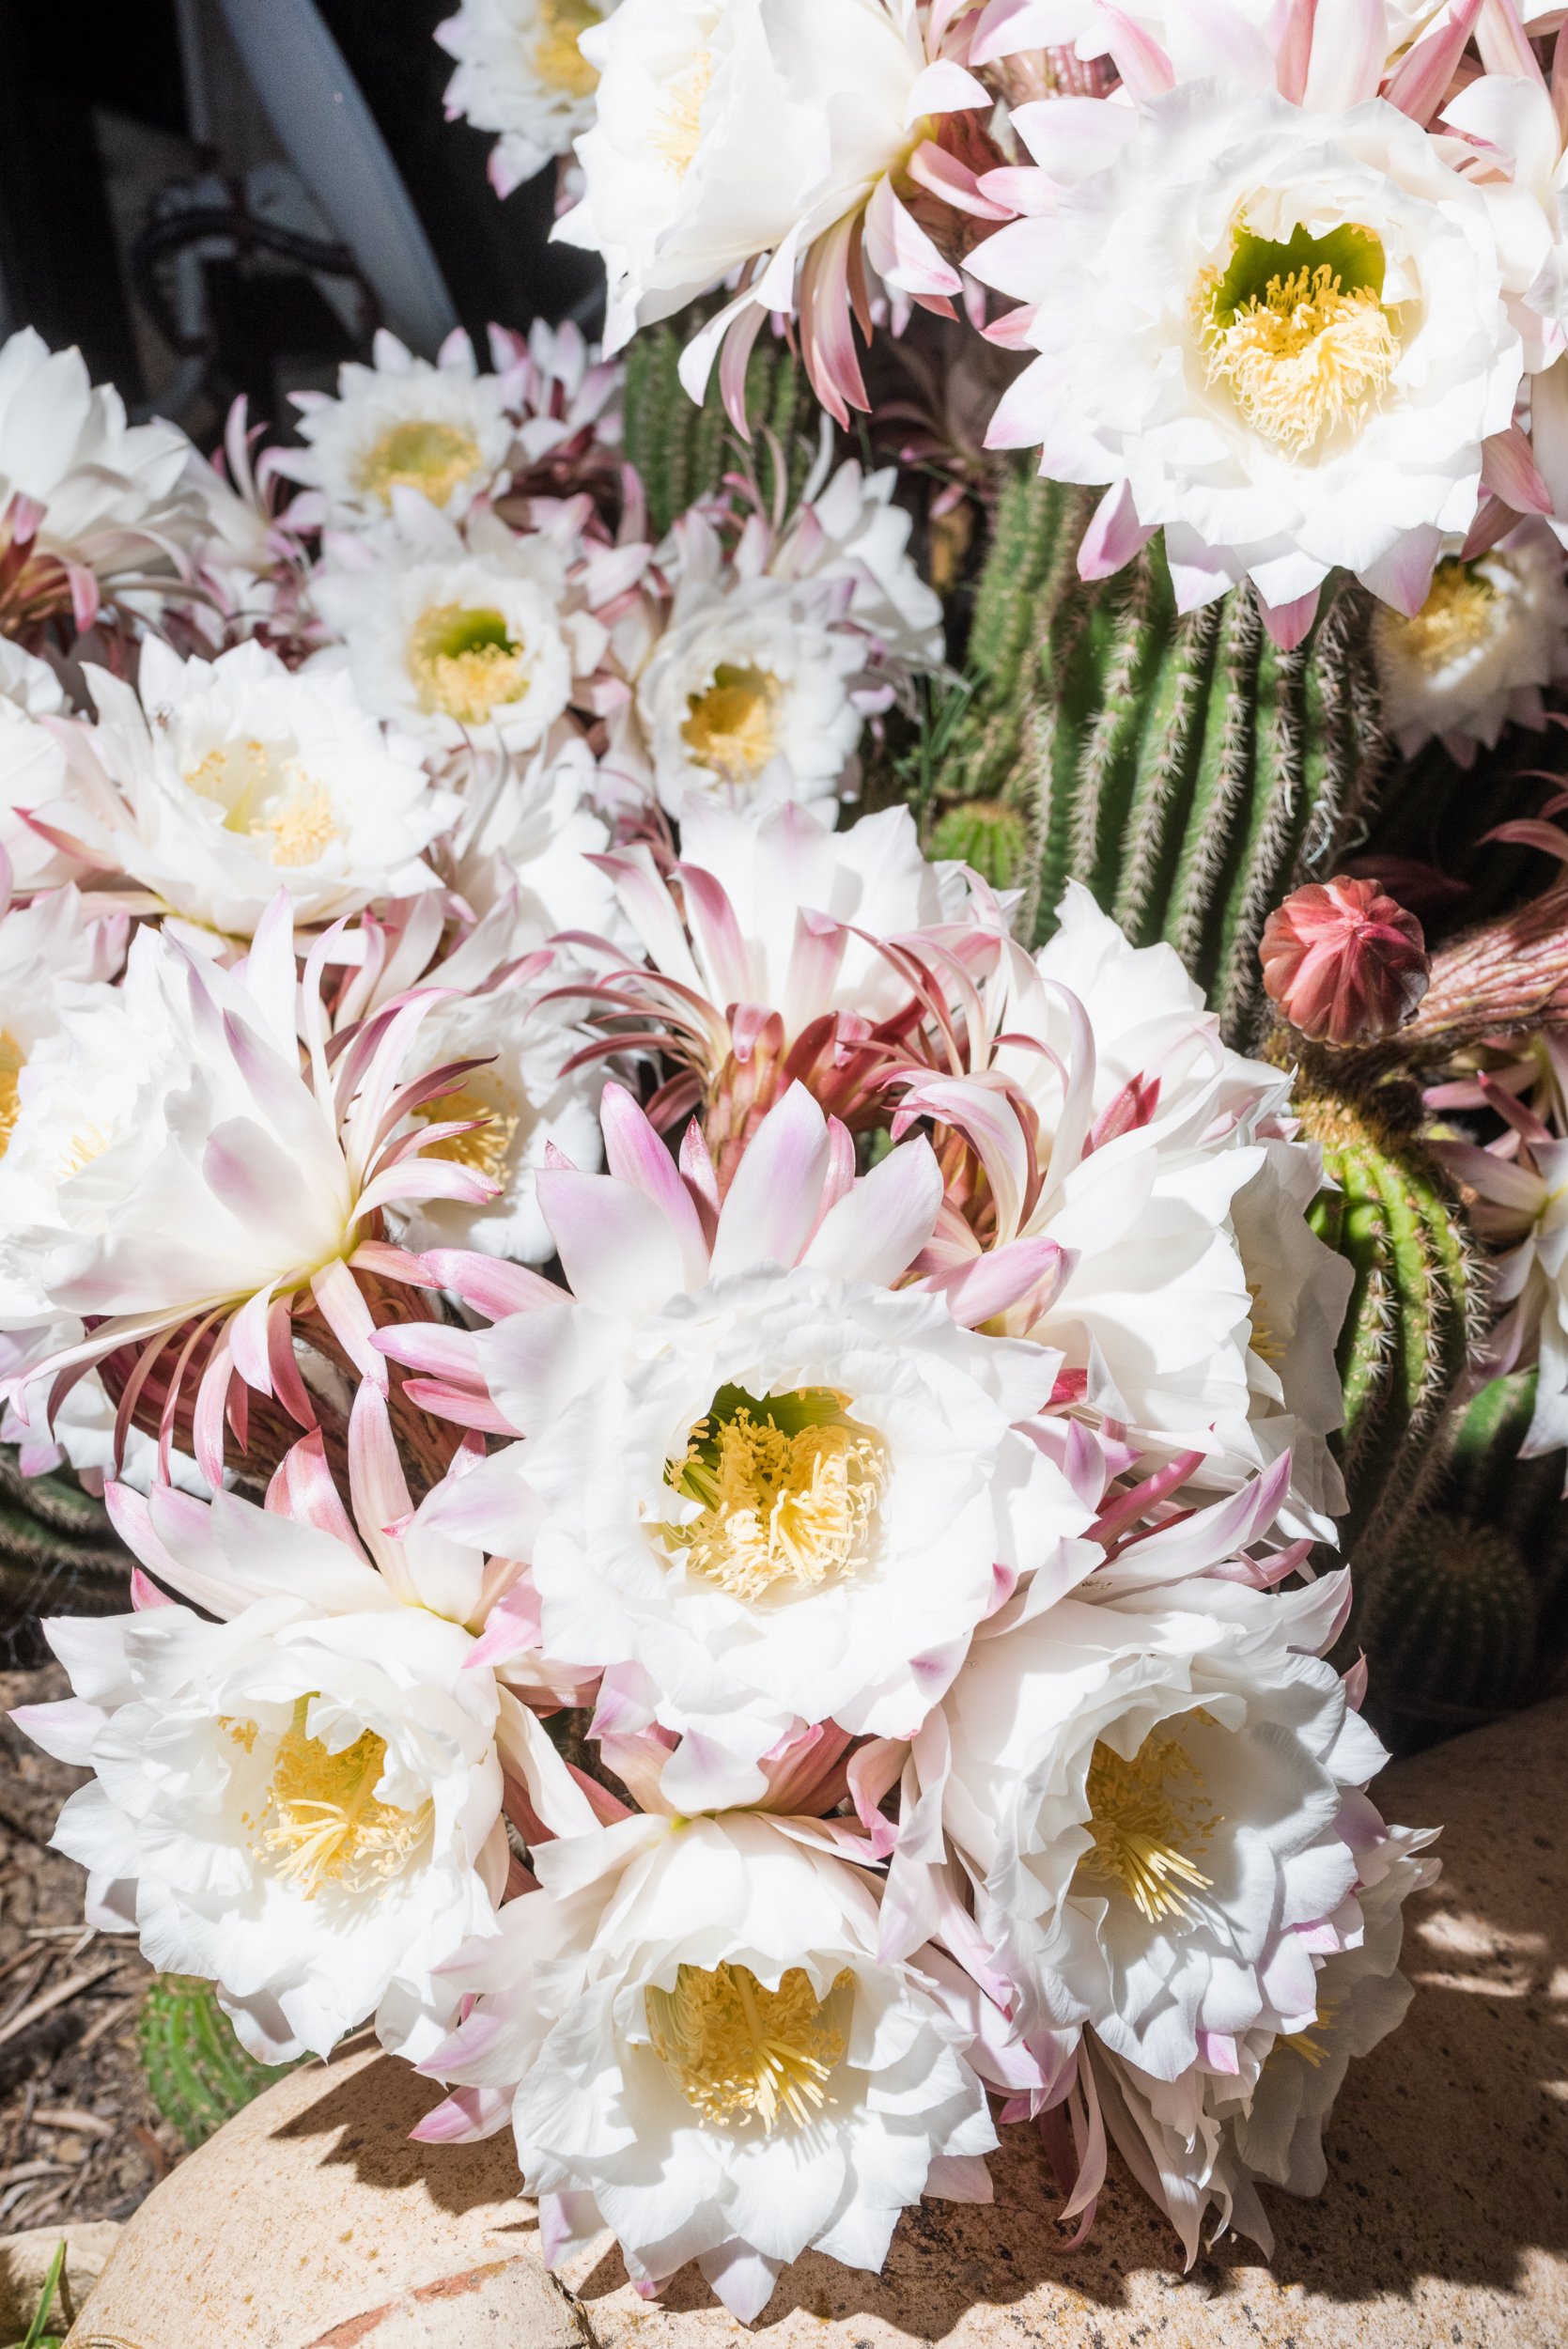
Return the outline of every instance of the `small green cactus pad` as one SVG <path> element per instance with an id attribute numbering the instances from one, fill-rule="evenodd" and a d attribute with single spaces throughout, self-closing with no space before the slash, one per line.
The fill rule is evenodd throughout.
<path id="1" fill-rule="evenodd" d="M 1537 1590 L 1517 1541 L 1505 1532 L 1444 1513 L 1420 1511 L 1408 1517 L 1391 1552 L 1380 1562 L 1360 1606 L 1356 1629 L 1366 1649 L 1377 1708 L 1388 1714 L 1462 1725 L 1465 1720 L 1505 1711 L 1522 1698 L 1530 1682 L 1536 1659 Z"/>
<path id="2" fill-rule="evenodd" d="M 15 1450 L 0 1446 L 0 1652 L 24 1662 L 40 1661 L 44 1652 L 36 1627 L 39 1616 L 63 1612 L 98 1613 L 123 1611 L 129 1605 L 130 1557 L 112 1528 L 102 1502 L 87 1493 L 66 1471 L 30 1479 L 21 1473 Z"/>
<path id="3" fill-rule="evenodd" d="M 1034 478 L 1022 467 L 1006 480 L 977 594 L 964 672 L 974 689 L 939 781 L 943 801 L 997 801 L 1019 812 L 1032 835 L 1027 911 L 1037 940 L 1048 935 L 1066 879 L 1082 879 L 1138 945 L 1169 940 L 1207 994 L 1232 1041 L 1251 1045 L 1265 1012 L 1256 947 L 1267 914 L 1300 881 L 1328 872 L 1371 806 L 1384 761 L 1363 594 L 1348 584 L 1330 595 L 1305 643 L 1287 654 L 1271 645 L 1250 588 L 1179 616 L 1157 539 L 1111 580 L 1087 584 L 1078 577 L 1077 551 L 1094 504 L 1093 493 Z"/>
<path id="4" fill-rule="evenodd" d="M 1304 1134 L 1322 1147 L 1325 1174 L 1336 1187 L 1320 1194 L 1310 1218 L 1320 1237 L 1349 1260 L 1356 1276 L 1337 1351 L 1343 1393 L 1343 1464 L 1351 1502 L 1343 1532 L 1347 1545 L 1389 1513 L 1417 1479 L 1445 1403 L 1465 1369 L 1477 1288 L 1470 1239 L 1451 1185 L 1414 1135 L 1385 1120 L 1374 1105 L 1353 1103 L 1307 1085 L 1293 1099 Z"/>
<path id="5" fill-rule="evenodd" d="M 639 333 L 627 350 L 623 412 L 624 454 L 641 476 L 648 505 L 650 533 L 657 541 L 697 501 L 711 494 L 743 453 L 722 403 L 716 370 L 703 406 L 697 407 L 680 382 L 677 363 L 700 316 L 694 313 Z M 759 489 L 769 501 L 774 490 L 769 435 L 790 461 L 790 490 L 797 494 L 815 443 L 809 435 L 811 405 L 805 379 L 786 346 L 765 334 L 748 364 L 746 413 L 753 432 Z"/>
<path id="6" fill-rule="evenodd" d="M 145 1996 L 138 2026 L 142 2069 L 154 2106 L 194 2150 L 264 2090 L 285 2077 L 296 2066 L 269 2067 L 256 2061 L 241 2046 L 209 1981 L 163 1974 L 153 1981 Z"/>

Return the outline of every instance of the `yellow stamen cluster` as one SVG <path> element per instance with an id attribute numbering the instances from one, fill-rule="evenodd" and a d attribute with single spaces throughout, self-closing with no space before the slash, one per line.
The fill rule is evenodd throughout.
<path id="1" fill-rule="evenodd" d="M 540 0 L 538 35 L 533 52 L 534 69 L 543 86 L 575 99 L 591 97 L 598 85 L 598 73 L 582 54 L 578 42 L 582 33 L 601 23 L 601 12 L 592 0 Z"/>
<path id="2" fill-rule="evenodd" d="M 1487 641 L 1498 625 L 1500 599 L 1493 583 L 1475 566 L 1453 556 L 1438 563 L 1427 599 L 1418 613 L 1409 617 L 1381 606 L 1377 617 L 1378 630 L 1394 653 L 1423 672 L 1436 673 Z"/>
<path id="3" fill-rule="evenodd" d="M 489 722 L 496 708 L 523 700 L 530 689 L 524 648 L 511 640 L 502 613 L 453 605 L 434 607 L 422 615 L 410 642 L 408 665 L 418 690 L 420 705 L 427 712 L 445 714 L 460 724 L 476 725 Z"/>
<path id="4" fill-rule="evenodd" d="M 801 2127 L 830 2102 L 828 2082 L 846 2053 L 851 1973 L 840 1973 L 826 2000 L 818 2000 L 803 1968 L 786 1970 L 776 1991 L 768 1991 L 745 1966 L 724 1964 L 710 1971 L 681 1965 L 674 1991 L 647 1990 L 645 2007 L 652 2045 L 696 2111 L 707 2122 L 733 2129 L 758 2120 L 768 2136 L 782 2119 Z"/>
<path id="5" fill-rule="evenodd" d="M 22 1049 L 8 1033 L 0 1031 L 0 1159 L 8 1149 L 20 1112 L 19 1077 L 26 1060 Z"/>
<path id="6" fill-rule="evenodd" d="M 508 1097 L 492 1085 L 490 1098 L 474 1087 L 463 1086 L 424 1106 L 417 1113 L 424 1122 L 432 1124 L 474 1118 L 487 1121 L 461 1134 L 448 1137 L 429 1145 L 426 1155 L 454 1161 L 475 1170 L 493 1181 L 505 1182 L 509 1168 L 512 1149 L 520 1122 L 520 1111 L 507 1106 Z"/>
<path id="7" fill-rule="evenodd" d="M 317 863 L 339 835 L 332 797 L 322 786 L 308 785 L 293 793 L 283 804 L 252 828 L 254 832 L 272 835 L 272 862 L 281 867 L 297 868 Z"/>
<path id="8" fill-rule="evenodd" d="M 224 829 L 252 838 L 268 838 L 272 863 L 291 868 L 315 863 L 340 834 L 332 793 L 309 775 L 299 759 L 281 746 L 254 738 L 215 746 L 184 776 L 190 789 L 224 807 Z"/>
<path id="9" fill-rule="evenodd" d="M 385 1768 L 386 1742 L 369 1730 L 337 1754 L 305 1730 L 310 1698 L 297 1701 L 292 1723 L 279 1743 L 265 1807 L 259 1821 L 251 1823 L 255 1846 L 278 1875 L 312 1900 L 330 1883 L 354 1893 L 366 1892 L 402 1872 L 428 1838 L 433 1807 L 427 1798 L 411 1812 L 380 1800 L 374 1793 Z"/>
<path id="10" fill-rule="evenodd" d="M 357 486 L 390 507 L 394 490 L 400 485 L 419 491 L 436 506 L 444 507 L 456 489 L 482 467 L 482 453 L 476 440 L 461 428 L 443 422 L 415 419 L 398 423 L 386 430 L 359 461 Z"/>
<path id="11" fill-rule="evenodd" d="M 1284 1341 L 1275 1335 L 1264 1312 L 1260 1285 L 1250 1282 L 1249 1292 L 1251 1304 L 1250 1347 L 1263 1361 L 1276 1367 L 1284 1361 L 1288 1348 Z"/>
<path id="12" fill-rule="evenodd" d="M 1329 2049 L 1313 2033 L 1332 2030 L 1336 2010 L 1335 2000 L 1320 2001 L 1313 2026 L 1302 2031 L 1281 2035 L 1268 2056 L 1270 2061 L 1284 2048 L 1290 2049 L 1313 2070 L 1319 2068 L 1328 2059 Z"/>
<path id="13" fill-rule="evenodd" d="M 1079 1860 L 1073 1888 L 1102 1887 L 1126 1894 L 1151 1925 L 1173 1917 L 1194 1920 L 1199 1910 L 1194 1895 L 1210 1890 L 1214 1879 L 1203 1874 L 1183 1845 L 1202 1851 L 1220 1818 L 1203 1810 L 1203 1781 L 1177 1735 L 1157 1734 L 1147 1738 L 1130 1763 L 1103 1742 L 1095 1744 L 1086 1782 L 1092 1846 Z"/>
<path id="14" fill-rule="evenodd" d="M 782 691 L 778 677 L 754 667 L 721 663 L 706 689 L 689 697 L 689 714 L 680 731 L 693 761 L 732 785 L 753 782 L 769 763 L 777 748 L 775 711 Z"/>
<path id="15" fill-rule="evenodd" d="M 650 144 L 662 156 L 677 178 L 684 179 L 694 160 L 702 136 L 702 109 L 713 81 L 714 68 L 711 54 L 704 50 L 671 86 Z"/>
<path id="16" fill-rule="evenodd" d="M 1359 422 L 1391 378 L 1399 350 L 1388 315 L 1371 287 L 1343 288 L 1340 275 L 1327 262 L 1271 276 L 1262 295 L 1247 299 L 1224 323 L 1210 311 L 1203 335 L 1209 381 L 1225 383 L 1251 428 L 1297 457 L 1307 456 L 1335 428 Z"/>
<path id="17" fill-rule="evenodd" d="M 706 1505 L 691 1524 L 660 1528 L 670 1547 L 685 1551 L 688 1564 L 735 1597 L 754 1601 L 782 1582 L 816 1588 L 863 1557 L 882 1490 L 885 1470 L 882 1443 L 872 1432 L 844 1415 L 845 1397 L 827 1393 L 821 1398 L 771 1398 L 764 1409 L 782 1419 L 755 1414 L 747 1404 L 698 1424 L 680 1470 L 670 1472 L 676 1488 Z"/>

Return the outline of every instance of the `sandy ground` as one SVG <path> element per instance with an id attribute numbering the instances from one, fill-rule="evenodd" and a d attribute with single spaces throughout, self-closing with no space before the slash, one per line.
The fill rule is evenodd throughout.
<path id="1" fill-rule="evenodd" d="M 41 1755 L 8 1721 L 9 1708 L 68 1694 L 63 1671 L 52 1664 L 39 1671 L 0 1672 L 0 2235 L 60 2222 L 127 2217 L 184 2150 L 179 2135 L 160 2120 L 144 2086 L 136 2051 L 136 2013 L 149 1972 L 132 1939 L 95 1934 L 83 1923 L 84 1876 L 77 1865 L 46 1847 L 64 1798 L 86 1775 Z"/>

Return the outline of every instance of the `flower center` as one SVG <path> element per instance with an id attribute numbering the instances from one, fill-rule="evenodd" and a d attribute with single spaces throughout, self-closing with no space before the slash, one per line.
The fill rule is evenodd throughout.
<path id="1" fill-rule="evenodd" d="M 1177 1735 L 1157 1734 L 1147 1738 L 1130 1763 L 1102 1741 L 1095 1744 L 1086 1782 L 1092 1848 L 1079 1858 L 1073 1885 L 1094 1884 L 1126 1894 L 1151 1925 L 1174 1915 L 1191 1921 L 1198 1913 L 1193 1895 L 1210 1890 L 1213 1879 L 1202 1873 L 1183 1845 L 1202 1852 L 1220 1817 L 1203 1809 L 1203 1780 Z"/>
<path id="2" fill-rule="evenodd" d="M 478 725 L 487 723 L 497 707 L 521 701 L 531 689 L 524 671 L 525 650 L 510 638 L 503 614 L 494 609 L 473 609 L 455 604 L 432 608 L 422 616 L 410 642 L 409 667 L 418 688 L 420 707 L 427 712 L 441 712 L 461 724 Z"/>
<path id="3" fill-rule="evenodd" d="M 1306 457 L 1339 428 L 1358 425 L 1390 381 L 1399 350 L 1391 318 L 1380 301 L 1384 271 L 1382 246 L 1369 231 L 1348 226 L 1317 239 L 1298 228 L 1284 244 L 1259 238 L 1242 226 L 1225 276 L 1210 275 L 1198 294 L 1200 336 L 1210 383 L 1224 383 L 1251 428 L 1296 457 Z"/>
<path id="4" fill-rule="evenodd" d="M 270 841 L 271 859 L 277 866 L 297 867 L 316 863 L 340 833 L 331 792 L 308 774 L 293 749 L 252 739 L 215 746 L 184 778 L 191 790 L 224 808 L 224 829 L 238 834 Z"/>
<path id="5" fill-rule="evenodd" d="M 673 1992 L 648 1988 L 644 2006 L 654 2049 L 674 2075 L 688 2101 L 705 2120 L 721 2125 L 744 2126 L 755 2118 L 769 2136 L 782 2117 L 799 2127 L 831 2101 L 826 2085 L 847 2047 L 847 2004 L 853 1978 L 847 1968 L 838 1976 L 826 2000 L 817 1999 L 803 1968 L 786 1970 L 776 1992 L 765 1989 L 747 1967 L 724 1964 L 710 1971 L 681 1965 Z"/>
<path id="6" fill-rule="evenodd" d="M 702 137 L 702 109 L 715 75 L 712 54 L 705 49 L 670 86 L 650 141 L 655 150 L 663 156 L 676 178 L 683 180 L 692 164 Z"/>
<path id="7" fill-rule="evenodd" d="M 489 1098 L 474 1086 L 463 1086 L 427 1104 L 416 1113 L 422 1121 L 432 1124 L 472 1118 L 486 1120 L 468 1131 L 429 1144 L 424 1155 L 454 1161 L 474 1169 L 497 1184 L 505 1182 L 511 1153 L 521 1119 L 520 1110 L 511 1106 L 513 1097 L 497 1087 Z"/>
<path id="8" fill-rule="evenodd" d="M 429 1834 L 432 1806 L 428 1798 L 411 1812 L 381 1801 L 374 1794 L 385 1766 L 386 1741 L 369 1730 L 336 1754 L 306 1731 L 310 1697 L 298 1699 L 291 1725 L 279 1743 L 264 1813 L 253 1832 L 256 1843 L 280 1876 L 311 1900 L 331 1881 L 353 1892 L 365 1892 L 400 1873 Z"/>
<path id="9" fill-rule="evenodd" d="M 865 1560 L 885 1479 L 885 1455 L 879 1438 L 846 1415 L 847 1397 L 831 1390 L 805 1390 L 758 1400 L 737 1388 L 723 1388 L 691 1435 L 683 1463 L 667 1469 L 668 1481 L 684 1496 L 702 1502 L 702 1514 L 688 1525 L 658 1528 L 669 1547 L 686 1551 L 688 1564 L 734 1597 L 754 1600 L 781 1582 L 813 1589 Z"/>
<path id="10" fill-rule="evenodd" d="M 380 437 L 359 463 L 358 486 L 390 507 L 393 490 L 400 485 L 420 491 L 434 506 L 444 506 L 457 486 L 482 467 L 482 451 L 473 436 L 457 426 L 431 420 L 410 420 L 393 426 Z"/>
<path id="11" fill-rule="evenodd" d="M 778 677 L 755 667 L 720 664 L 706 689 L 689 697 L 689 715 L 680 731 L 693 761 L 732 785 L 753 782 L 773 757 L 778 743 L 774 713 L 783 690 Z"/>
<path id="12" fill-rule="evenodd" d="M 8 1033 L 0 1030 L 0 1158 L 4 1157 L 8 1149 L 20 1113 L 19 1078 L 26 1060 L 22 1049 Z"/>
<path id="13" fill-rule="evenodd" d="M 1378 627 L 1397 653 L 1423 672 L 1436 673 L 1482 646 L 1492 636 L 1498 623 L 1500 599 L 1493 583 L 1475 566 L 1451 556 L 1438 563 L 1428 597 L 1418 614 L 1408 617 L 1387 607 L 1379 607 Z"/>
<path id="14" fill-rule="evenodd" d="M 581 34 L 601 22 L 600 10 L 589 0 L 540 0 L 538 35 L 533 52 L 533 67 L 541 84 L 575 99 L 590 98 L 598 85 L 598 75 L 578 46 Z"/>

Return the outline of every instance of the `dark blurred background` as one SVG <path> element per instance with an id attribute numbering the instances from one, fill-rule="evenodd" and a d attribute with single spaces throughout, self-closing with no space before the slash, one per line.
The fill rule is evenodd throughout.
<path id="1" fill-rule="evenodd" d="M 31 323 L 53 346 L 80 345 L 96 379 L 116 381 L 133 414 L 164 413 L 208 444 L 236 394 L 247 395 L 254 418 L 287 424 L 290 389 L 332 387 L 341 359 L 366 354 L 375 326 L 384 323 L 427 357 L 457 323 L 479 336 L 489 320 L 524 329 L 536 316 L 597 323 L 597 264 L 548 241 L 555 192 L 551 172 L 502 202 L 485 177 L 490 136 L 445 120 L 442 95 L 454 65 L 431 36 L 456 0 L 0 0 L 0 334 Z"/>

